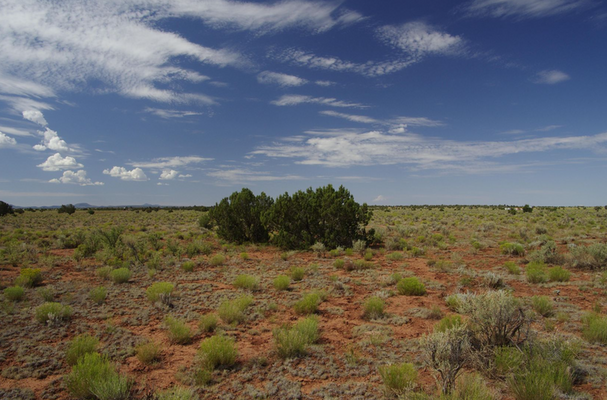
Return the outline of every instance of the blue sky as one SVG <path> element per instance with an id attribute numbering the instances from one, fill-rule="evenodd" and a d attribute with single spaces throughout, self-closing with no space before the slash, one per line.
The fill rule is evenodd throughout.
<path id="1" fill-rule="evenodd" d="M 458 2 L 442 0 L 313 1 L 141 0 L 0 0 L 0 199 L 15 205 L 30 206 L 86 202 L 97 205 L 143 204 L 180 205 L 211 205 L 243 186 L 272 196 L 329 183 L 347 186 L 358 201 L 373 204 L 482 204 L 607 205 L 607 73 L 607 4 L 594 0 L 473 0 Z"/>

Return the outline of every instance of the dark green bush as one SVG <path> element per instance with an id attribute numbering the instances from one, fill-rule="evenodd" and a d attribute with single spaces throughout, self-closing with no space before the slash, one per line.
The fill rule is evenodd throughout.
<path id="1" fill-rule="evenodd" d="M 9 204 L 3 201 L 0 201 L 0 217 L 6 215 L 10 214 L 14 214 L 14 212 L 13 207 Z"/>
<path id="2" fill-rule="evenodd" d="M 76 212 L 76 209 L 74 205 L 70 204 L 66 205 L 62 205 L 58 210 L 58 213 L 66 213 L 69 215 L 70 215 Z"/>

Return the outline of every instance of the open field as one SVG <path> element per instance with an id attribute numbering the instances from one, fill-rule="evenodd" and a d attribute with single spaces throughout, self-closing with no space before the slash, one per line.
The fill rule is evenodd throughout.
<path id="1" fill-rule="evenodd" d="M 607 320 L 605 314 L 607 287 L 607 210 L 603 208 L 536 208 L 530 213 L 511 214 L 498 207 L 376 208 L 369 227 L 375 228 L 377 244 L 368 249 L 327 249 L 323 251 L 285 252 L 272 246 L 228 244 L 197 224 L 202 212 L 161 210 L 153 212 L 96 210 L 93 215 L 81 210 L 70 216 L 53 211 L 31 212 L 0 218 L 0 279 L 3 295 L 0 312 L 0 399 L 70 399 L 66 377 L 78 360 L 66 356 L 78 335 L 86 334 L 98 339 L 97 352 L 106 355 L 131 382 L 131 397 L 152 399 L 156 393 L 178 386 L 192 389 L 200 398 L 382 398 L 400 395 L 406 398 L 439 398 L 441 381 L 427 359 L 425 336 L 449 321 L 442 318 L 458 314 L 476 330 L 483 322 L 474 309 L 475 298 L 490 302 L 495 291 L 511 292 L 530 327 L 521 324 L 522 341 L 485 345 L 492 352 L 468 359 L 456 381 L 455 398 L 478 399 L 484 398 L 523 399 L 540 398 L 607 399 Z M 531 373 L 545 368 L 540 359 L 549 360 L 554 370 L 562 366 L 565 377 L 538 384 L 543 398 L 529 393 L 531 378 L 544 379 Z M 391 384 L 385 366 L 411 362 L 418 373 L 402 386 Z M 318 336 L 298 346 L 289 341 L 303 322 L 318 326 Z M 214 358 L 204 349 L 219 349 L 211 337 L 228 338 L 223 344 L 238 351 L 230 360 L 228 349 Z M 407 284 L 417 277 L 426 291 L 412 296 Z M 487 396 L 465 397 L 461 392 L 476 385 Z M 48 312 L 39 307 L 53 301 L 70 309 Z M 518 350 L 509 362 L 498 347 Z M 528 354 L 537 350 L 537 360 Z"/>

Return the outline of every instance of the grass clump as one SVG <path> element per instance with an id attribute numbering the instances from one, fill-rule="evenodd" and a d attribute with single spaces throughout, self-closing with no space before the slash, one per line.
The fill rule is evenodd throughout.
<path id="1" fill-rule="evenodd" d="M 423 296 L 426 292 L 425 285 L 416 277 L 408 277 L 400 280 L 397 284 L 397 288 L 398 292 L 402 295 L 413 296 Z"/>
<path id="2" fill-rule="evenodd" d="M 153 364 L 160 360 L 161 354 L 161 350 L 159 345 L 152 341 L 148 341 L 140 344 L 135 347 L 135 351 L 137 359 L 142 363 L 148 365 Z"/>
<path id="3" fill-rule="evenodd" d="M 463 325 L 464 323 L 461 316 L 455 314 L 453 315 L 447 316 L 443 318 L 435 324 L 433 328 L 434 332 L 443 332 Z"/>
<path id="4" fill-rule="evenodd" d="M 171 316 L 167 316 L 164 320 L 164 324 L 168 330 L 168 335 L 171 342 L 184 345 L 190 343 L 193 335 L 190 329 L 183 320 L 178 319 Z"/>
<path id="5" fill-rule="evenodd" d="M 395 364 L 379 367 L 379 373 L 384 385 L 386 394 L 390 396 L 401 396 L 406 392 L 412 390 L 415 386 L 417 378 L 417 371 L 412 363 L 404 363 L 400 364 Z"/>
<path id="6" fill-rule="evenodd" d="M 132 273 L 131 272 L 128 268 L 122 267 L 111 271 L 110 276 L 113 282 L 119 284 L 125 283 L 128 282 L 131 277 Z"/>
<path id="7" fill-rule="evenodd" d="M 177 386 L 172 388 L 162 391 L 156 393 L 154 399 L 157 400 L 197 400 L 200 398 L 196 394 L 193 389 Z"/>
<path id="8" fill-rule="evenodd" d="M 210 261 L 209 261 L 212 266 L 220 266 L 224 264 L 226 260 L 225 256 L 224 256 L 220 254 L 217 254 L 211 258 Z"/>
<path id="9" fill-rule="evenodd" d="M 89 298 L 94 302 L 97 304 L 100 304 L 104 302 L 107 296 L 107 292 L 104 286 L 99 286 L 94 288 L 89 292 Z"/>
<path id="10" fill-rule="evenodd" d="M 500 245 L 500 247 L 501 253 L 507 255 L 522 256 L 525 254 L 525 250 L 523 245 L 519 243 L 514 243 L 506 242 Z"/>
<path id="11" fill-rule="evenodd" d="M 86 354 L 97 352 L 96 351 L 100 341 L 97 338 L 87 334 L 82 334 L 75 337 L 70 343 L 66 352 L 66 360 L 68 365 L 72 366 L 77 364 L 79 360 Z"/>
<path id="12" fill-rule="evenodd" d="M 373 296 L 364 301 L 364 311 L 363 315 L 365 319 L 376 319 L 380 318 L 384 315 L 384 311 L 385 303 L 383 299 L 377 296 Z"/>
<path id="13" fill-rule="evenodd" d="M 199 355 L 205 368 L 212 371 L 218 367 L 230 367 L 235 364 L 238 352 L 235 346 L 235 339 L 221 335 L 217 335 L 206 339 L 201 342 L 199 351 Z"/>
<path id="14" fill-rule="evenodd" d="M 35 317 L 38 322 L 43 323 L 53 323 L 67 320 L 71 317 L 72 313 L 71 307 L 62 305 L 62 304 L 55 302 L 46 302 L 39 306 L 35 310 Z"/>
<path id="15" fill-rule="evenodd" d="M 404 259 L 404 257 L 403 253 L 399 252 L 392 252 L 386 256 L 387 259 L 391 261 L 400 261 Z"/>
<path id="16" fill-rule="evenodd" d="M 212 332 L 216 329 L 218 322 L 217 316 L 214 314 L 210 313 L 202 316 L 201 317 L 199 321 L 199 328 L 204 332 Z"/>
<path id="17" fill-rule="evenodd" d="M 99 278 L 106 279 L 110 279 L 111 273 L 113 269 L 113 268 L 109 266 L 105 266 L 96 269 L 96 273 Z"/>
<path id="18" fill-rule="evenodd" d="M 186 272 L 191 272 L 194 270 L 195 264 L 193 261 L 186 261 L 181 264 L 181 269 Z"/>
<path id="19" fill-rule="evenodd" d="M 275 289 L 280 290 L 287 290 L 289 287 L 291 280 L 288 275 L 280 275 L 273 280 L 273 285 Z"/>
<path id="20" fill-rule="evenodd" d="M 335 268 L 340 269 L 344 268 L 345 264 L 345 260 L 341 259 L 336 259 L 335 261 L 334 259 L 333 266 Z"/>
<path id="21" fill-rule="evenodd" d="M 520 268 L 515 262 L 511 261 L 508 261 L 504 263 L 504 265 L 505 269 L 511 274 L 515 275 L 519 275 L 521 274 L 521 270 Z"/>
<path id="22" fill-rule="evenodd" d="M 88 353 L 78 360 L 77 364 L 73 368 L 71 373 L 66 377 L 65 381 L 68 392 L 73 396 L 79 399 L 88 399 L 93 398 L 101 400 L 119 400 L 128 399 L 131 385 L 131 381 L 127 377 L 120 375 L 112 365 L 108 359 L 96 353 Z"/>
<path id="23" fill-rule="evenodd" d="M 546 296 L 533 296 L 531 299 L 532 308 L 540 315 L 546 317 L 552 316 L 554 312 L 553 311 L 553 304 L 551 300 Z"/>
<path id="24" fill-rule="evenodd" d="M 6 300 L 13 301 L 21 301 L 23 298 L 25 294 L 25 290 L 23 287 L 19 286 L 11 286 L 13 287 L 8 287 L 3 290 L 4 297 Z"/>
<path id="25" fill-rule="evenodd" d="M 603 344 L 607 344 L 607 317 L 603 317 L 598 314 L 593 312 L 585 314 L 582 319 L 583 326 L 582 330 L 582 334 L 585 339 L 590 342 L 594 342 Z"/>
<path id="26" fill-rule="evenodd" d="M 16 286 L 27 287 L 32 287 L 37 286 L 41 284 L 43 280 L 42 273 L 40 269 L 26 268 L 21 269 L 19 277 L 16 278 L 15 283 Z"/>
<path id="27" fill-rule="evenodd" d="M 249 306 L 253 301 L 253 296 L 242 296 L 238 298 L 230 301 L 225 301 L 220 304 L 218 311 L 219 316 L 224 322 L 229 324 L 234 323 L 238 323 L 244 321 L 245 317 L 244 312 Z"/>
<path id="28" fill-rule="evenodd" d="M 252 276 L 252 275 L 244 274 L 237 276 L 233 284 L 237 288 L 249 290 L 254 291 L 259 289 L 259 285 L 260 281 L 259 277 Z"/>
<path id="29" fill-rule="evenodd" d="M 284 326 L 273 331 L 273 335 L 277 354 L 283 358 L 290 358 L 302 356 L 306 354 L 307 346 L 317 342 L 319 338 L 318 327 L 318 320 L 314 315 L 301 320 L 292 327 Z"/>
<path id="30" fill-rule="evenodd" d="M 156 282 L 146 289 L 146 293 L 148 300 L 153 303 L 160 301 L 164 304 L 171 304 L 171 295 L 174 288 L 174 284 L 167 282 Z"/>
<path id="31" fill-rule="evenodd" d="M 290 276 L 293 281 L 301 281 L 305 275 L 306 271 L 304 268 L 300 267 L 294 267 L 290 269 Z"/>
<path id="32" fill-rule="evenodd" d="M 567 282 L 569 281 L 571 276 L 571 272 L 564 268 L 560 266 L 555 266 L 557 267 L 550 268 L 547 270 L 548 278 L 551 282 Z"/>
<path id="33" fill-rule="evenodd" d="M 315 292 L 313 292 L 304 295 L 299 301 L 294 304 L 294 308 L 297 314 L 311 314 L 316 312 L 322 300 L 319 294 Z"/>
<path id="34" fill-rule="evenodd" d="M 534 261 L 527 264 L 526 269 L 526 273 L 527 279 L 529 283 L 544 283 L 548 281 L 548 276 L 546 270 L 546 265 L 542 262 Z"/>

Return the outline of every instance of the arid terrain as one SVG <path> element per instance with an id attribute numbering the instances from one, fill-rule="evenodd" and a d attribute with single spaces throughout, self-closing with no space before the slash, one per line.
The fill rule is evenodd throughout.
<path id="1" fill-rule="evenodd" d="M 564 362 L 570 385 L 550 382 L 540 398 L 607 399 L 607 320 L 604 316 L 607 288 L 607 210 L 603 208 L 539 208 L 513 215 L 502 207 L 390 207 L 375 208 L 369 228 L 376 228 L 375 243 L 365 249 L 321 249 L 295 252 L 264 245 L 237 245 L 220 240 L 213 232 L 199 227 L 198 219 L 205 213 L 192 210 L 100 210 L 61 214 L 54 210 L 24 213 L 0 218 L 0 281 L 4 296 L 0 313 L 0 399 L 72 399 L 65 380 L 74 368 L 65 356 L 74 338 L 85 333 L 99 340 L 95 351 L 105 355 L 131 383 L 131 397 L 149 399 L 175 386 L 190 388 L 199 398 L 360 399 L 393 397 L 414 398 L 439 398 L 441 379 L 427 358 L 422 338 L 432 333 L 444 317 L 460 314 L 464 323 L 472 316 L 459 306 L 467 298 L 504 290 L 516 299 L 530 325 L 526 343 L 560 343 L 574 354 Z M 520 389 L 529 374 L 491 356 L 480 363 L 469 359 L 457 377 L 454 398 L 532 399 Z M 277 332 L 306 318 L 308 314 L 316 315 L 319 337 L 295 357 L 279 353 Z M 230 365 L 204 369 L 200 343 L 214 336 L 233 338 L 237 356 Z M 412 363 L 418 375 L 403 388 L 386 384 L 385 366 Z M 224 315 L 226 301 L 249 297 L 241 316 L 232 321 Z M 46 319 L 36 311 L 46 302 L 58 302 L 72 311 Z M 418 277 L 425 287 L 424 295 L 407 295 L 399 283 L 407 277 Z M 148 289 L 158 281 L 173 284 L 169 295 L 152 298 Z M 464 397 L 465 381 L 481 386 L 486 396 Z M 297 303 L 307 294 L 315 294 L 317 310 L 302 310 Z M 141 344 L 154 342 L 157 355 L 145 361 Z M 26 275 L 39 268 L 41 277 L 27 282 Z M 23 294 L 10 290 L 17 282 L 25 288 Z M 127 269 L 126 280 L 113 270 Z M 182 328 L 178 333 L 170 329 L 171 321 Z M 520 341 L 520 353 L 527 354 Z"/>

